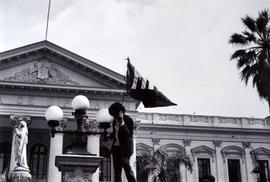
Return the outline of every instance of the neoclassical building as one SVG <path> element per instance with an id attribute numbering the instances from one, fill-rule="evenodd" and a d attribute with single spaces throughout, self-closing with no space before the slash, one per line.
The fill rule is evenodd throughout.
<path id="1" fill-rule="evenodd" d="M 269 170 L 270 148 L 269 132 L 270 126 L 270 121 L 266 119 L 213 116 L 185 115 L 150 113 L 139 113 L 140 126 L 137 130 L 137 153 L 151 151 L 161 147 L 170 152 L 185 152 L 190 155 L 193 162 L 193 173 L 188 172 L 182 165 L 180 168 L 182 181 L 191 182 L 200 182 L 203 176 L 211 174 L 219 182 L 257 182 L 257 175 L 252 172 L 257 163 L 260 167 L 260 180 L 266 182 L 270 180 Z"/>
<path id="2" fill-rule="evenodd" d="M 75 141 L 74 137 L 56 133 L 55 137 L 51 137 L 50 130 L 44 115 L 47 108 L 52 105 L 58 105 L 64 110 L 62 129 L 75 129 L 76 125 L 72 114 L 71 99 L 77 95 L 84 95 L 90 100 L 90 107 L 87 111 L 88 118 L 87 122 L 91 127 L 96 118 L 97 111 L 102 108 L 106 108 L 115 101 L 121 102 L 125 105 L 127 112 L 134 120 L 137 126 L 135 132 L 136 152 L 131 159 L 133 165 L 136 159 L 136 153 L 150 152 L 161 147 L 169 152 L 184 152 L 191 156 L 193 163 L 193 172 L 189 174 L 184 167 L 180 165 L 181 181 L 186 182 L 200 182 L 203 176 L 210 174 L 215 177 L 217 182 L 256 182 L 256 176 L 252 171 L 257 163 L 259 164 L 261 181 L 269 182 L 270 141 L 269 137 L 270 121 L 265 119 L 249 118 L 239 118 L 215 116 L 181 115 L 174 114 L 138 113 L 136 109 L 139 103 L 128 96 L 125 90 L 124 76 L 117 73 L 94 62 L 86 59 L 48 41 L 42 41 L 0 53 L 0 173 L 9 173 L 14 167 L 13 144 L 13 129 L 21 118 L 27 121 L 29 129 L 28 155 L 28 162 L 34 182 L 61 181 L 61 174 L 55 166 L 55 156 L 68 152 L 71 144 Z M 103 160 L 99 168 L 93 176 L 93 181 L 113 181 L 113 170 L 110 156 L 106 156 Z M 104 155 L 106 151 L 106 142 L 102 137 L 95 140 L 89 136 L 83 139 L 87 146 L 87 150 L 98 155 Z"/>

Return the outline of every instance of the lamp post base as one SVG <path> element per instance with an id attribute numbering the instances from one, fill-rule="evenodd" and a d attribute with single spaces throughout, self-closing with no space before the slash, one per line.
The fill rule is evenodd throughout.
<path id="1" fill-rule="evenodd" d="M 18 167 L 14 169 L 11 175 L 11 182 L 30 182 L 32 181 L 32 177 L 30 173 L 30 170 L 22 167 Z"/>
<path id="2" fill-rule="evenodd" d="M 56 156 L 55 160 L 55 164 L 58 169 L 62 172 L 63 176 L 63 182 L 78 182 L 76 181 L 92 182 L 92 174 L 95 172 L 99 165 L 102 159 L 102 157 L 88 155 L 63 154 L 65 155 Z"/>

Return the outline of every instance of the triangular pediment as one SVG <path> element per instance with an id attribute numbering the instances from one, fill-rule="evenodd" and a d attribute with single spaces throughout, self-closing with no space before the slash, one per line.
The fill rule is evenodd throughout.
<path id="1" fill-rule="evenodd" d="M 143 143 L 137 143 L 136 146 L 136 150 L 142 153 L 150 152 L 154 149 L 153 148 Z"/>
<path id="2" fill-rule="evenodd" d="M 261 147 L 256 149 L 255 148 L 254 153 L 257 155 L 266 155 L 270 156 L 270 150 L 267 149 L 263 147 Z"/>
<path id="3" fill-rule="evenodd" d="M 245 153 L 245 151 L 241 148 L 237 146 L 228 146 L 224 148 L 221 150 L 222 153 L 227 154 L 237 154 L 241 155 Z"/>
<path id="4" fill-rule="evenodd" d="M 190 151 L 195 154 L 196 153 L 201 153 L 214 154 L 215 152 L 215 150 L 209 147 L 202 145 L 204 146 L 199 146 L 195 148 L 194 148 Z"/>
<path id="5" fill-rule="evenodd" d="M 0 53 L 0 80 L 1 84 L 8 83 L 30 84 L 37 85 L 54 85 L 59 87 L 66 86 L 103 89 L 114 89 L 123 90 L 125 89 L 124 76 L 115 72 L 96 63 L 71 52 L 65 49 L 47 41 L 42 41 L 37 43 L 32 44 Z"/>

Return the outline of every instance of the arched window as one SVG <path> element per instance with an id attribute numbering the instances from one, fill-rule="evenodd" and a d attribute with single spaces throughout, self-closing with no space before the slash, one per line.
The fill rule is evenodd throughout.
<path id="1" fill-rule="evenodd" d="M 207 178 L 214 175 L 214 160 L 215 150 L 207 146 L 202 145 L 192 149 L 191 151 L 195 164 L 196 167 L 197 165 L 197 169 L 198 173 L 196 175 L 198 176 L 198 180 L 199 182 L 204 181 L 207 176 Z"/>
<path id="2" fill-rule="evenodd" d="M 2 142 L 4 143 L 0 143 L 0 174 L 1 174 L 7 171 L 9 167 L 10 161 L 11 148 L 11 144 L 8 142 Z"/>
<path id="3" fill-rule="evenodd" d="M 36 144 L 31 148 L 30 153 L 30 168 L 32 176 L 35 179 L 44 179 L 46 178 L 47 164 L 47 159 L 48 155 L 46 147 L 42 144 Z"/>

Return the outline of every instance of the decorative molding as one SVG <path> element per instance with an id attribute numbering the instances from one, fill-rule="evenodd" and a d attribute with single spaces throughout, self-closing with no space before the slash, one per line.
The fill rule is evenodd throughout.
<path id="1" fill-rule="evenodd" d="M 23 58 L 19 57 L 13 58 L 9 58 L 8 57 L 7 62 L 1 61 L 0 64 L 0 70 L 2 70 L 14 67 L 20 65 L 30 62 L 31 62 L 38 59 L 43 57 L 43 55 L 42 54 L 38 54 L 34 53 L 33 55 L 28 54 L 27 57 Z"/>
<path id="2" fill-rule="evenodd" d="M 42 61 L 37 61 L 33 62 L 32 66 L 24 69 L 21 71 L 14 74 L 16 75 L 9 77 L 3 79 L 6 81 L 26 82 L 31 83 L 45 83 L 49 84 L 70 85 L 79 85 L 78 83 L 73 81 L 66 75 L 57 69 L 55 64 L 46 60 L 42 59 L 40 60 Z"/>
<path id="3" fill-rule="evenodd" d="M 193 160 L 195 160 L 195 156 L 198 154 L 205 154 L 210 155 L 211 159 L 212 157 L 212 163 L 214 160 L 215 150 L 211 148 L 204 145 L 200 146 L 199 146 L 195 148 L 191 149 L 191 153 L 193 158 Z"/>
<path id="4" fill-rule="evenodd" d="M 141 152 L 142 153 L 146 152 L 150 152 L 154 149 L 153 148 L 143 143 L 137 143 L 136 146 L 136 150 L 139 154 Z"/>
<path id="5" fill-rule="evenodd" d="M 263 155 L 270 156 L 270 150 L 263 147 L 260 147 L 256 149 L 253 151 L 256 155 Z"/>
<path id="6" fill-rule="evenodd" d="M 151 113 L 153 114 L 145 113 L 140 113 L 139 116 L 140 119 L 142 124 L 146 124 L 150 123 L 155 124 L 169 125 L 184 126 L 200 127 L 202 126 L 206 128 L 207 127 L 220 128 L 218 129 L 226 128 L 230 128 L 242 130 L 244 129 L 251 130 L 266 130 L 270 129 L 270 119 L 251 118 L 241 117 L 232 117 L 210 116 L 195 115 L 179 114 L 173 114 Z"/>
<path id="7" fill-rule="evenodd" d="M 152 138 L 153 145 L 159 145 L 160 141 L 160 138 Z"/>
<path id="8" fill-rule="evenodd" d="M 224 164 L 226 161 L 226 157 L 227 159 L 229 155 L 237 155 L 241 157 L 241 159 L 244 159 L 245 155 L 245 151 L 240 147 L 236 146 L 226 146 L 228 147 L 224 147 L 221 151 L 223 159 Z"/>
<path id="9" fill-rule="evenodd" d="M 73 172 L 64 172 L 64 182 L 92 182 L 92 173 L 88 174 L 83 171 L 81 167 L 76 167 Z"/>
<path id="10" fill-rule="evenodd" d="M 83 67 L 78 67 L 78 63 L 76 62 L 68 62 L 72 64 L 63 64 L 67 61 L 69 61 L 69 59 L 65 57 L 57 57 L 51 54 L 47 54 L 46 57 L 49 57 L 47 58 L 52 59 L 59 64 L 68 68 L 73 71 L 78 72 L 78 69 L 83 69 L 79 72 L 83 75 L 94 80 L 107 86 L 110 86 L 115 88 L 119 88 L 119 85 L 123 87 L 124 90 L 124 84 L 119 81 L 113 79 L 97 71 L 93 70 L 93 68 L 87 67 L 85 67 L 81 65 Z M 106 80 L 106 81 L 104 80 L 105 78 Z"/>
<path id="11" fill-rule="evenodd" d="M 84 126 L 83 127 L 86 131 L 97 132 L 99 131 L 99 125 L 97 121 L 96 120 L 88 119 L 87 119 L 85 123 L 84 121 Z"/>
<path id="12" fill-rule="evenodd" d="M 215 148 L 220 147 L 221 147 L 221 145 L 222 141 L 220 140 L 214 140 L 213 143 Z"/>
<path id="13" fill-rule="evenodd" d="M 12 115 L 14 114 L 10 115 L 10 119 L 11 125 L 13 128 L 17 127 L 17 125 L 18 125 L 20 121 L 25 121 L 29 127 L 30 124 L 31 126 L 31 117 L 28 115 Z"/>
<path id="14" fill-rule="evenodd" d="M 242 142 L 242 144 L 244 148 L 245 150 L 245 148 L 249 148 L 251 145 L 251 143 L 249 142 Z"/>
<path id="15" fill-rule="evenodd" d="M 191 145 L 191 139 L 184 139 L 183 141 L 184 143 L 185 148 L 186 147 Z"/>
<path id="16" fill-rule="evenodd" d="M 62 131 L 67 127 L 68 123 L 68 119 L 67 118 L 63 118 L 60 122 L 60 125 L 54 128 L 56 131 Z"/>
<path id="17" fill-rule="evenodd" d="M 196 153 L 206 153 L 211 155 L 215 154 L 215 150 L 207 146 L 203 145 L 201 146 L 199 146 L 195 148 L 191 149 L 191 152 L 195 154 Z"/>
<path id="18" fill-rule="evenodd" d="M 171 143 L 167 144 L 160 147 L 165 150 L 169 153 L 173 154 L 174 153 L 181 153 L 179 152 L 184 153 L 186 153 L 185 148 L 182 146 L 174 143 Z"/>

